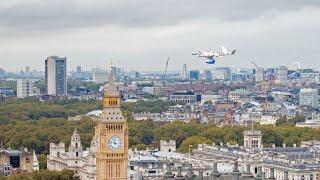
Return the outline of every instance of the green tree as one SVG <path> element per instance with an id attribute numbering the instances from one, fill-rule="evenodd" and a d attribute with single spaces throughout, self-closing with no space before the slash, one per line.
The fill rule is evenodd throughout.
<path id="1" fill-rule="evenodd" d="M 190 145 L 190 150 L 191 150 L 198 147 L 198 144 L 211 144 L 212 142 L 211 140 L 204 138 L 206 137 L 196 136 L 193 136 L 186 138 L 179 147 L 178 151 L 185 153 L 189 152 L 189 147 Z"/>

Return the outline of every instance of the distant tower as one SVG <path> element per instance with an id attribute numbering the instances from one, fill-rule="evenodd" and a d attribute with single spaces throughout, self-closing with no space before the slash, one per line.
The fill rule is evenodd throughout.
<path id="1" fill-rule="evenodd" d="M 187 72 L 187 65 L 185 64 L 183 65 L 182 78 L 183 80 L 187 80 L 188 77 Z"/>
<path id="2" fill-rule="evenodd" d="M 69 153 L 70 153 L 69 155 L 71 159 L 77 159 L 82 157 L 83 151 L 83 150 L 81 142 L 80 135 L 77 130 L 78 129 L 75 129 L 72 136 L 71 137 L 71 143 L 69 147 Z"/>

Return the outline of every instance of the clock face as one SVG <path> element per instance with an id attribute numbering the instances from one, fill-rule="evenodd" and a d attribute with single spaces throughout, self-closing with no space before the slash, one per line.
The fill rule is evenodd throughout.
<path id="1" fill-rule="evenodd" d="M 109 137 L 108 144 L 109 149 L 113 150 L 117 150 L 120 149 L 120 148 L 122 144 L 121 139 L 117 136 L 116 135 L 112 136 L 110 139 Z"/>

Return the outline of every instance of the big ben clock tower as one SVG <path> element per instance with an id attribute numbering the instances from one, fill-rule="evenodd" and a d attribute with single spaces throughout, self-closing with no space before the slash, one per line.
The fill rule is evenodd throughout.
<path id="1" fill-rule="evenodd" d="M 100 117 L 98 117 L 95 129 L 95 136 L 97 139 L 96 165 L 97 169 L 97 180 L 123 180 L 127 179 L 127 172 L 128 150 L 128 129 L 126 120 L 123 115 L 120 108 L 120 94 L 113 82 L 113 78 L 111 76 L 109 79 L 109 84 L 105 86 L 104 90 L 103 105 L 103 111 Z"/>

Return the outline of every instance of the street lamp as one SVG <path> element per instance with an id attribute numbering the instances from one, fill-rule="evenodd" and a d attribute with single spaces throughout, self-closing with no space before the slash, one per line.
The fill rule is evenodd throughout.
<path id="1" fill-rule="evenodd" d="M 193 147 L 193 145 L 189 144 L 189 163 L 190 165 L 191 152 L 191 147 Z"/>

